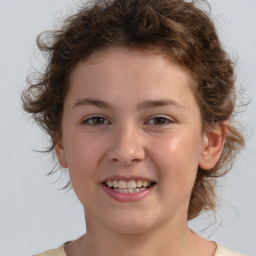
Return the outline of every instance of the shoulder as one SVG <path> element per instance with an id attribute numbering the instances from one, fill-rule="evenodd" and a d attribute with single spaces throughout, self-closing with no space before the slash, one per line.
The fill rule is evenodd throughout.
<path id="1" fill-rule="evenodd" d="M 217 249 L 214 256 L 245 256 L 247 255 L 237 252 L 233 251 L 219 244 L 217 244 Z"/>
<path id="2" fill-rule="evenodd" d="M 45 251 L 45 252 L 34 255 L 35 256 L 66 256 L 65 250 L 64 249 L 64 245 L 66 244 L 64 244 L 59 247 L 58 248 Z"/>

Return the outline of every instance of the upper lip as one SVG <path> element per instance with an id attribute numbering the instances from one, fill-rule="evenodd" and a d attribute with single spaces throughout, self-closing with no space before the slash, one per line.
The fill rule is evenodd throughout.
<path id="1" fill-rule="evenodd" d="M 107 181 L 119 180 L 123 180 L 129 182 L 127 181 L 133 180 L 137 181 L 138 180 L 145 181 L 156 182 L 152 179 L 140 176 L 128 176 L 116 175 L 112 175 L 114 176 L 110 176 L 101 181 L 101 183 L 103 183 Z"/>

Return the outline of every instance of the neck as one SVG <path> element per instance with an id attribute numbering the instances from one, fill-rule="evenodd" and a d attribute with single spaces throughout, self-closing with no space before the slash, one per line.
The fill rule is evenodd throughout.
<path id="1" fill-rule="evenodd" d="M 174 225 L 170 220 L 170 223 L 163 223 L 151 229 L 142 232 L 130 234 L 125 234 L 114 231 L 110 228 L 105 227 L 101 225 L 95 225 L 91 226 L 89 221 L 87 221 L 87 233 L 81 238 L 80 243 L 81 250 L 85 253 L 80 255 L 88 255 L 97 256 L 102 255 L 109 256 L 107 255 L 115 256 L 119 255 L 126 256 L 153 256 L 157 255 L 166 256 L 181 256 L 190 255 L 194 247 L 195 235 L 188 227 L 186 222 L 181 225 Z"/>

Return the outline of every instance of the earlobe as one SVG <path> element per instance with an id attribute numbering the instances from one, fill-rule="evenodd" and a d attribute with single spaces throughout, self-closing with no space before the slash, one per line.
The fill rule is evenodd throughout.
<path id="1" fill-rule="evenodd" d="M 221 122 L 223 123 L 218 123 L 207 132 L 204 135 L 204 145 L 202 151 L 201 157 L 199 162 L 199 166 L 201 169 L 208 170 L 212 169 L 216 164 L 219 159 L 223 149 L 226 137 L 227 129 L 227 123 L 225 122 Z"/>
<path id="2" fill-rule="evenodd" d="M 61 167 L 65 168 L 69 167 L 68 166 L 66 158 L 66 153 L 64 148 L 63 143 L 62 141 L 58 141 L 55 145 L 54 147 L 58 161 L 61 166 Z"/>

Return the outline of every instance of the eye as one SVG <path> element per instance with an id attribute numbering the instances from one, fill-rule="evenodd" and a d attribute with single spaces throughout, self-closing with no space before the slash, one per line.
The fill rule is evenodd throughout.
<path id="1" fill-rule="evenodd" d="M 155 117 L 154 117 L 148 120 L 147 123 L 148 124 L 158 126 L 162 126 L 167 125 L 174 122 L 172 119 L 164 116 L 157 116 Z"/>
<path id="2" fill-rule="evenodd" d="M 86 125 L 97 126 L 108 124 L 110 123 L 107 119 L 101 116 L 93 116 L 89 117 L 82 121 L 82 124 Z"/>

